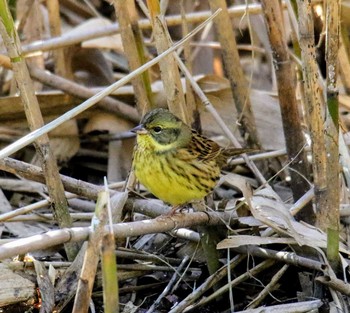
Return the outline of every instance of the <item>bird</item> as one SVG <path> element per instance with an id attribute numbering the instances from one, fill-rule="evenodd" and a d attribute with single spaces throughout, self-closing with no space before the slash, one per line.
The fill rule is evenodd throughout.
<path id="1" fill-rule="evenodd" d="M 137 179 L 143 185 L 156 197 L 171 205 L 172 209 L 167 215 L 174 215 L 176 210 L 189 203 L 203 199 L 213 190 L 219 179 L 222 167 L 229 157 L 251 151 L 253 149 L 229 148 L 224 148 L 211 139 L 201 135 L 168 110 L 161 108 L 156 108 L 145 114 L 141 120 L 139 125 L 131 130 L 137 135 L 133 156 L 132 168 Z"/>

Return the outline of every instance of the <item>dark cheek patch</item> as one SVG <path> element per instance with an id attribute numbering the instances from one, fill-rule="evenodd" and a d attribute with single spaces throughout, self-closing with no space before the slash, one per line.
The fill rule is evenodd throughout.
<path id="1" fill-rule="evenodd" d="M 158 134 L 155 134 L 154 137 L 157 142 L 164 145 L 170 144 L 176 141 L 180 133 L 180 129 L 173 128 L 169 128 L 167 129 L 163 129 L 162 133 Z"/>

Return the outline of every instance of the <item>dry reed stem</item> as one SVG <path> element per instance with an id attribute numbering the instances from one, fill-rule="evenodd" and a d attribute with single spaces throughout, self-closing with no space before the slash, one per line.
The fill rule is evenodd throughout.
<path id="1" fill-rule="evenodd" d="M 30 70 L 30 74 L 32 78 L 41 82 L 46 85 L 65 92 L 66 93 L 76 97 L 84 100 L 92 97 L 97 94 L 90 88 L 81 85 L 73 81 L 69 80 L 65 78 L 45 71 L 38 68 L 33 68 L 33 66 Z M 97 103 L 96 106 L 115 114 L 120 117 L 135 123 L 139 121 L 139 115 L 136 110 L 132 107 L 114 98 L 107 96 Z"/>
<path id="2" fill-rule="evenodd" d="M 273 259 L 277 261 L 284 262 L 284 263 L 298 267 L 303 267 L 310 270 L 317 271 L 322 273 L 326 270 L 327 266 L 325 263 L 301 256 L 300 256 L 293 252 L 275 250 L 252 245 L 248 245 L 246 246 L 242 246 L 233 248 L 233 250 L 239 253 L 244 254 L 249 254 L 249 255 L 266 259 Z"/>
<path id="3" fill-rule="evenodd" d="M 200 225 L 228 225 L 234 222 L 230 214 L 218 212 L 213 213 L 207 212 L 197 212 L 193 213 L 179 214 L 172 217 L 164 217 L 161 219 L 146 220 L 137 222 L 119 223 L 113 225 L 113 231 L 116 238 L 122 238 L 138 236 L 154 233 L 168 232 L 177 229 L 197 226 Z M 92 227 L 73 227 L 69 228 L 51 231 L 41 234 L 15 240 L 4 244 L 0 246 L 0 260 L 12 257 L 19 254 L 23 254 L 42 249 L 69 242 L 75 242 L 87 240 Z M 105 232 L 110 231 L 106 226 Z"/>
<path id="4" fill-rule="evenodd" d="M 276 286 L 281 278 L 290 266 L 286 264 L 282 266 L 282 267 L 271 279 L 270 281 L 259 294 L 254 300 L 250 302 L 246 309 L 249 309 L 256 308 L 260 303 L 276 289 L 279 287 L 277 286 Z"/>
<path id="5" fill-rule="evenodd" d="M 350 75 L 347 74 L 350 73 L 350 57 L 349 53 L 350 49 L 350 42 L 348 37 L 347 30 L 345 26 L 341 26 L 341 31 L 339 53 L 338 57 L 339 61 L 339 68 L 341 80 L 348 95 L 350 92 Z"/>
<path id="6" fill-rule="evenodd" d="M 43 183 L 45 183 L 45 179 L 43 170 L 36 166 L 10 158 L 5 158 L 0 161 L 0 169 L 7 172 L 17 175 L 27 179 Z M 97 186 L 93 184 L 62 175 L 60 175 L 60 179 L 63 183 L 64 188 L 68 191 L 81 196 L 85 197 L 89 199 L 96 200 L 98 193 L 104 188 L 101 186 Z"/>
<path id="7" fill-rule="evenodd" d="M 289 164 L 292 170 L 290 174 L 292 178 L 291 184 L 294 200 L 296 201 L 308 191 L 309 187 L 308 181 L 310 178 L 309 168 L 306 153 L 303 149 L 305 145 L 305 139 L 302 127 L 301 113 L 299 108 L 299 104 L 296 98 L 296 76 L 295 67 L 289 56 L 287 41 L 284 30 L 283 19 L 279 1 L 275 0 L 262 0 L 262 6 L 267 30 L 272 51 L 273 62 L 277 80 L 279 103 L 281 110 L 283 126 L 284 136 L 286 143 L 287 151 L 290 163 Z M 313 225 L 315 217 L 311 204 L 297 217 Z"/>
<path id="8" fill-rule="evenodd" d="M 123 258 L 133 260 L 137 260 L 149 262 L 152 262 L 156 264 L 166 264 L 169 266 L 174 265 L 178 266 L 177 265 L 181 264 L 181 259 L 179 258 L 163 257 L 165 256 L 155 255 L 149 254 L 143 251 L 135 251 L 125 248 L 121 247 L 117 249 L 116 254 L 118 258 Z"/>
<path id="9" fill-rule="evenodd" d="M 119 312 L 119 293 L 118 276 L 117 261 L 115 253 L 116 247 L 116 242 L 113 231 L 113 220 L 111 200 L 106 177 L 104 177 L 105 192 L 107 196 L 107 215 L 106 219 L 109 229 L 108 233 L 103 235 L 100 252 L 101 254 L 102 279 L 103 285 L 103 299 L 105 311 L 107 313 Z M 118 218 L 114 218 L 117 222 L 121 222 L 122 211 L 128 196 L 128 193 L 117 194 L 118 201 L 113 205 L 114 213 L 119 214 Z"/>
<path id="10" fill-rule="evenodd" d="M 57 37 L 61 36 L 61 22 L 60 17 L 59 4 L 58 0 L 46 0 L 46 4 L 48 12 L 49 19 L 50 25 L 50 31 L 51 37 Z M 54 49 L 53 54 L 55 73 L 60 76 L 67 77 L 68 72 L 66 65 L 67 63 L 65 57 L 65 49 L 61 48 L 62 49 Z M 67 78 L 72 78 L 71 76 Z"/>
<path id="11" fill-rule="evenodd" d="M 191 86 L 191 84 L 186 78 L 186 92 L 185 96 L 186 102 L 186 106 L 189 113 L 188 116 L 189 120 L 188 121 L 188 125 L 197 130 L 200 130 L 199 119 L 199 115 L 195 97 L 194 92 Z M 191 52 L 192 50 L 191 45 L 191 41 L 183 46 L 183 56 L 185 60 L 185 64 L 189 72 L 192 73 L 192 62 L 193 58 L 191 58 Z M 182 36 L 185 36 L 189 31 L 190 27 L 187 21 L 184 2 L 185 1 L 181 0 L 180 3 L 180 7 L 182 18 Z"/>
<path id="12" fill-rule="evenodd" d="M 308 113 L 307 120 L 310 132 L 312 143 L 311 147 L 313 162 L 312 160 L 313 169 L 315 192 L 316 218 L 320 211 L 327 206 L 326 192 L 327 186 L 327 165 L 323 124 L 325 112 L 324 102 L 321 96 L 321 88 L 319 84 L 319 78 L 318 67 L 316 63 L 315 43 L 313 34 L 314 30 L 311 4 L 305 1 L 298 0 L 299 26 L 299 41 L 302 52 L 302 62 L 306 108 Z"/>
<path id="13" fill-rule="evenodd" d="M 59 312 L 66 306 L 69 304 L 76 294 L 78 282 L 84 259 L 85 252 L 87 247 L 87 242 L 84 242 L 78 254 L 74 260 L 64 272 L 63 276 L 59 279 L 55 285 L 55 311 Z"/>
<path id="14" fill-rule="evenodd" d="M 46 213 L 42 214 L 42 212 L 40 215 L 36 214 L 27 214 L 10 218 L 11 219 L 6 219 L 6 222 L 29 222 L 33 221 L 52 224 L 50 223 L 55 223 L 54 217 L 52 213 Z M 71 217 L 73 221 L 77 220 L 86 221 L 90 221 L 94 214 L 90 213 L 70 213 Z"/>
<path id="15" fill-rule="evenodd" d="M 239 255 L 230 260 L 229 264 L 222 267 L 215 273 L 209 276 L 202 285 L 201 285 L 184 299 L 171 311 L 168 313 L 178 313 L 183 312 L 182 310 L 190 306 L 206 292 L 210 289 L 222 279 L 226 277 L 228 272 L 233 270 L 237 266 L 244 260 L 245 260 L 247 256 Z"/>
<path id="16" fill-rule="evenodd" d="M 203 298 L 197 303 L 192 306 L 191 305 L 191 309 L 195 309 L 199 310 L 200 308 L 213 301 L 228 291 L 228 289 L 236 286 L 252 277 L 257 275 L 263 271 L 268 269 L 277 262 L 273 260 L 265 260 L 257 265 L 250 269 L 246 272 L 238 276 L 230 282 L 216 291 L 212 293 L 205 298 Z M 187 310 L 183 307 L 184 311 L 177 310 L 181 303 L 174 309 L 168 313 L 175 313 L 186 312 Z"/>
<path id="17" fill-rule="evenodd" d="M 350 296 L 350 284 L 343 281 L 335 277 L 325 276 L 320 276 L 314 279 L 316 281 L 327 286 L 332 289 L 338 291 L 347 296 Z"/>
<path id="18" fill-rule="evenodd" d="M 339 152 L 339 109 L 337 81 L 338 73 L 339 29 L 340 25 L 340 0 L 327 2 L 326 11 L 326 61 L 327 103 L 327 111 L 325 123 L 325 136 L 327 156 L 327 188 L 325 196 L 326 200 L 326 206 L 322 207 L 317 217 L 317 224 L 322 229 L 327 229 L 327 256 L 334 270 L 341 270 L 339 254 L 339 244 L 340 218 L 339 214 L 340 204 L 340 175 Z"/>
<path id="19" fill-rule="evenodd" d="M 179 276 L 183 269 L 190 259 L 189 256 L 185 256 L 173 275 L 166 287 L 163 291 L 157 298 L 154 302 L 146 312 L 147 313 L 152 313 L 159 305 L 164 297 L 169 294 L 176 282 L 179 277 Z"/>
<path id="20" fill-rule="evenodd" d="M 126 2 L 122 0 L 114 0 L 113 2 L 118 19 L 125 55 L 128 61 L 130 72 L 136 69 L 146 62 L 145 51 L 143 41 L 142 34 L 139 28 L 137 12 L 135 8 L 134 0 L 128 1 Z M 147 71 L 136 77 L 131 81 L 132 83 L 135 95 L 138 112 L 140 112 L 141 116 L 151 109 L 154 105 L 152 100 L 151 83 L 149 73 L 149 71 Z"/>
<path id="21" fill-rule="evenodd" d="M 35 94 L 33 83 L 30 77 L 24 58 L 21 57 L 21 46 L 18 33 L 14 27 L 14 23 L 6 3 L 2 3 L 1 8 L 1 15 L 0 32 L 12 63 L 15 78 L 18 87 L 30 130 L 33 131 L 42 127 L 44 123 L 37 98 Z M 60 178 L 56 160 L 50 147 L 50 143 L 47 134 L 43 136 L 36 138 L 35 144 L 36 152 L 39 157 L 44 174 L 50 197 L 52 200 L 52 208 L 58 223 L 61 228 L 70 227 L 72 224 L 68 209 L 68 203 L 65 197 L 63 184 Z M 78 247 L 75 245 L 66 245 L 65 248 L 69 259 L 72 259 L 76 255 Z"/>
<path id="22" fill-rule="evenodd" d="M 224 68 L 228 79 L 229 79 L 235 104 L 239 117 L 238 123 L 240 124 L 240 130 L 243 138 L 247 140 L 248 145 L 257 148 L 261 147 L 260 141 L 258 137 L 255 120 L 251 105 L 249 92 L 248 83 L 245 77 L 240 63 L 240 59 L 237 47 L 235 36 L 230 18 L 228 12 L 225 0 L 212 0 L 208 2 L 213 12 L 220 8 L 223 10 L 220 18 L 215 20 L 214 23 L 217 33 L 218 39 L 221 45 Z"/>
<path id="23" fill-rule="evenodd" d="M 281 150 L 277 150 L 268 152 L 259 153 L 252 155 L 248 156 L 251 161 L 262 160 L 269 158 L 275 158 L 286 155 L 286 149 L 279 149 Z M 229 165 L 233 165 L 244 164 L 245 162 L 244 158 L 240 157 L 234 159 L 229 161 Z"/>
<path id="24" fill-rule="evenodd" d="M 312 300 L 310 301 L 305 301 L 293 303 L 269 306 L 265 306 L 262 308 L 253 309 L 249 309 L 242 311 L 238 311 L 235 313 L 261 313 L 262 311 L 263 310 L 270 313 L 298 313 L 313 312 L 317 312 L 318 310 L 323 304 L 321 300 Z"/>
<path id="25" fill-rule="evenodd" d="M 0 221 L 2 222 L 7 221 L 26 220 L 30 219 L 30 215 L 26 215 L 29 213 L 33 211 L 50 205 L 50 199 L 47 200 L 42 200 L 32 204 L 23 207 L 18 209 L 13 210 L 9 212 L 4 213 L 0 215 Z M 68 199 L 73 197 L 77 197 L 76 195 L 72 194 L 66 194 L 66 198 Z M 52 214 L 48 214 L 47 216 L 50 220 L 54 220 Z M 40 220 L 40 216 L 35 215 L 31 218 L 34 220 L 35 216 Z M 23 215 L 26 214 L 25 216 L 21 217 L 20 215 Z M 71 216 L 73 220 L 72 212 Z M 45 215 L 44 213 L 44 217 L 45 219 Z"/>
<path id="26" fill-rule="evenodd" d="M 95 215 L 91 223 L 91 233 L 88 241 L 87 248 L 85 252 L 83 266 L 80 275 L 72 313 L 83 313 L 88 312 L 89 305 L 96 274 L 98 262 L 99 262 L 100 249 L 102 244 L 107 220 L 108 216 L 107 217 L 106 207 L 108 199 L 108 193 L 104 191 L 99 194 L 96 205 Z"/>
<path id="27" fill-rule="evenodd" d="M 184 92 L 183 90 L 178 67 L 173 55 L 169 55 L 159 61 L 160 72 L 167 100 L 167 104 L 170 111 L 180 118 L 186 123 L 189 124 L 190 120 L 189 113 L 186 107 Z M 172 44 L 171 38 L 164 20 L 164 14 L 160 11 L 159 0 L 147 0 L 147 3 L 152 23 L 153 37 L 158 54 L 160 54 L 167 50 Z"/>
<path id="28" fill-rule="evenodd" d="M 115 313 L 119 312 L 119 296 L 118 281 L 117 262 L 115 254 L 115 239 L 112 233 L 109 233 L 103 236 L 101 251 L 101 261 L 103 280 L 103 294 L 105 313 Z M 118 270 L 123 268 L 122 266 L 118 266 Z M 138 270 L 134 268 L 133 270 Z M 148 269 L 151 270 L 151 268 Z"/>
<path id="29" fill-rule="evenodd" d="M 38 261 L 34 259 L 34 264 L 36 275 L 36 279 L 38 286 L 39 291 L 40 289 L 40 295 L 42 299 L 42 304 L 41 310 L 44 312 L 52 312 L 55 302 L 55 292 L 53 284 L 53 282 L 51 282 L 50 277 L 46 268 L 43 263 Z"/>

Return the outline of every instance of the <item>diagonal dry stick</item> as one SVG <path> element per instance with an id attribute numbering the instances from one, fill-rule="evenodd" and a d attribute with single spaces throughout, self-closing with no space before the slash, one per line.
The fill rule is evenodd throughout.
<path id="1" fill-rule="evenodd" d="M 51 131 L 65 122 L 75 117 L 79 114 L 96 104 L 99 101 L 111 93 L 127 83 L 135 77 L 157 63 L 163 58 L 177 49 L 181 46 L 203 28 L 221 12 L 221 10 L 217 10 L 213 15 L 177 43 L 163 53 L 146 63 L 136 70 L 121 79 L 103 90 L 78 106 L 59 117 L 46 125 L 28 134 L 0 151 L 0 159 L 8 156 L 16 152 L 22 148 L 35 141 L 39 137 Z"/>

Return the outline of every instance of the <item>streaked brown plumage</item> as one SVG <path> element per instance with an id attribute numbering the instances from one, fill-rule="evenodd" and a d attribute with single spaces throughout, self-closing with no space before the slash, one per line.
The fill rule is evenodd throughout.
<path id="1" fill-rule="evenodd" d="M 132 130 L 137 133 L 137 143 L 135 147 L 133 161 L 133 168 L 136 176 L 143 185 L 151 192 L 160 199 L 174 206 L 178 206 L 192 201 L 202 199 L 213 190 L 220 176 L 220 170 L 227 160 L 228 157 L 240 154 L 251 150 L 249 149 L 225 149 L 221 147 L 215 142 L 197 133 L 166 109 L 155 109 L 146 114 L 141 121 L 140 125 Z"/>

